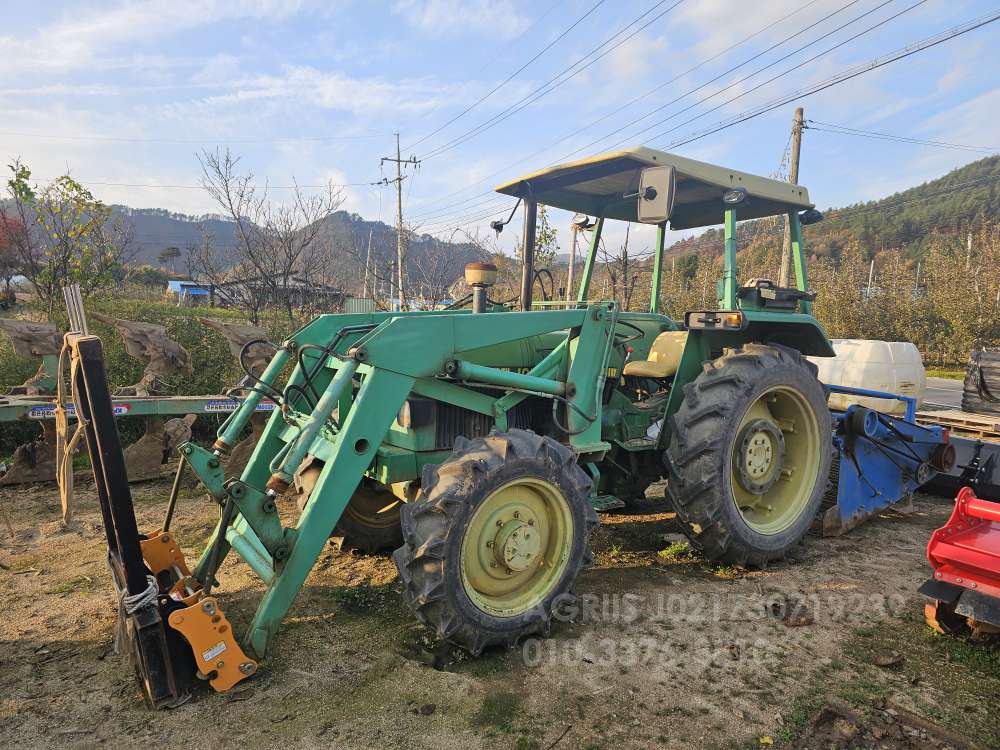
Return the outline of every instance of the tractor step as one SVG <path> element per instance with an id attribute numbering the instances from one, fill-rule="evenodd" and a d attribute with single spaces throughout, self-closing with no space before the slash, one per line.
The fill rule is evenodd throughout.
<path id="1" fill-rule="evenodd" d="M 595 495 L 590 498 L 590 504 L 597 512 L 605 512 L 620 509 L 626 507 L 626 503 L 613 495 Z"/>

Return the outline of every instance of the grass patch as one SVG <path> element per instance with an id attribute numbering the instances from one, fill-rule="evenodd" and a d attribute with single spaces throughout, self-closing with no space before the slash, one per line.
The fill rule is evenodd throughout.
<path id="1" fill-rule="evenodd" d="M 933 377 L 959 380 L 963 380 L 965 376 L 965 367 L 933 367 L 925 369 L 927 377 Z"/>
<path id="2" fill-rule="evenodd" d="M 681 562 L 693 559 L 695 555 L 688 541 L 678 541 L 672 543 L 665 548 L 659 551 L 657 555 L 660 559 L 672 562 Z"/>
<path id="3" fill-rule="evenodd" d="M 183 548 L 194 549 L 200 553 L 206 546 L 215 528 L 215 522 L 210 521 L 199 524 L 172 529 L 172 533 L 179 546 Z"/>
<path id="4" fill-rule="evenodd" d="M 15 558 L 11 558 L 8 563 L 9 570 L 14 573 L 20 573 L 36 569 L 40 569 L 42 557 L 37 555 L 21 556 Z"/>
<path id="5" fill-rule="evenodd" d="M 516 720 L 521 712 L 522 698 L 513 692 L 503 691 L 496 691 L 485 696 L 480 707 L 472 719 L 473 726 L 483 729 L 492 729 L 504 731 L 511 731 Z"/>
<path id="6" fill-rule="evenodd" d="M 836 668 L 823 669 L 783 716 L 784 725 L 775 737 L 795 748 L 797 739 L 808 729 L 808 724 L 830 697 L 845 701 L 864 715 L 876 704 L 884 701 L 895 702 L 952 731 L 956 731 L 987 747 L 1000 747 L 1000 728 L 996 723 L 992 707 L 996 695 L 1000 694 L 1000 651 L 995 647 L 937 634 L 929 629 L 916 610 L 904 620 L 884 621 L 856 630 L 845 644 Z M 874 663 L 878 657 L 894 651 L 902 653 L 906 660 L 897 669 L 878 668 Z"/>
<path id="7" fill-rule="evenodd" d="M 92 590 L 94 585 L 94 578 L 87 576 L 81 574 L 68 579 L 45 591 L 46 594 L 62 594 L 80 591 L 84 591 L 88 592 Z"/>

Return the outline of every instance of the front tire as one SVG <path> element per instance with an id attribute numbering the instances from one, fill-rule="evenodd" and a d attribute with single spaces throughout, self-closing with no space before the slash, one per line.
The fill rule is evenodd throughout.
<path id="1" fill-rule="evenodd" d="M 671 438 L 665 457 L 668 475 L 667 491 L 689 540 L 707 557 L 742 565 L 761 565 L 782 557 L 806 535 L 819 509 L 830 472 L 831 419 L 824 390 L 816 376 L 817 368 L 794 350 L 778 345 L 746 344 L 705 365 L 703 372 L 685 387 L 685 398 L 671 421 Z"/>
<path id="2" fill-rule="evenodd" d="M 472 440 L 457 439 L 452 455 L 442 465 L 425 467 L 420 496 L 401 510 L 404 545 L 394 553 L 407 603 L 420 621 L 434 629 L 439 637 L 476 655 L 490 645 L 511 646 L 526 635 L 547 631 L 555 609 L 571 591 L 579 571 L 593 562 L 588 539 L 598 519 L 588 500 L 593 482 L 579 466 L 572 451 L 550 438 L 517 429 Z"/>

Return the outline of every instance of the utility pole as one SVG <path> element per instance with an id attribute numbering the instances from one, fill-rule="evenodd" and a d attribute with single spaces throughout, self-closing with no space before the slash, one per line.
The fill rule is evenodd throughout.
<path id="1" fill-rule="evenodd" d="M 402 173 L 403 164 L 411 164 L 416 167 L 420 162 L 413 155 L 405 160 L 401 158 L 399 133 L 396 134 L 396 157 L 383 157 L 379 163 L 394 162 L 396 166 L 396 175 L 394 179 L 383 178 L 383 184 L 395 183 L 397 195 L 397 264 L 399 310 L 405 309 L 404 275 L 405 275 L 406 239 L 403 226 L 402 201 L 402 181 L 406 178 Z"/>
<path id="2" fill-rule="evenodd" d="M 565 297 L 568 307 L 568 304 L 574 296 L 573 288 L 574 282 L 574 270 L 577 248 L 577 235 L 578 227 L 575 222 L 571 224 L 571 249 L 568 266 L 568 274 Z"/>
<path id="3" fill-rule="evenodd" d="M 804 127 L 804 111 L 802 107 L 795 109 L 792 131 L 791 156 L 788 181 L 792 184 L 798 184 L 802 131 Z M 784 287 L 791 287 L 791 239 L 789 222 L 786 217 L 784 227 L 779 286 Z"/>
<path id="4" fill-rule="evenodd" d="M 375 295 L 373 293 L 369 296 L 369 285 L 371 270 L 371 253 L 372 243 L 373 227 L 370 227 L 364 274 L 363 297 L 367 299 L 373 299 Z"/>

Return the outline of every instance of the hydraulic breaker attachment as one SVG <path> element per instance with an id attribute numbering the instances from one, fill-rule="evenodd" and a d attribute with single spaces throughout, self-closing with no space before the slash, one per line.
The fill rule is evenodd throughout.
<path id="1" fill-rule="evenodd" d="M 924 607 L 927 624 L 939 632 L 953 634 L 968 631 L 975 638 L 1000 634 L 1000 504 L 978 498 L 970 487 L 965 487 L 958 493 L 953 511 L 947 523 L 933 533 L 927 548 L 927 557 L 934 571 L 933 576 L 918 589 L 929 601 Z"/>
<path id="2" fill-rule="evenodd" d="M 904 513 L 913 493 L 940 473 L 950 471 L 954 463 L 954 450 L 949 443 L 949 432 L 942 427 L 917 425 L 914 420 L 915 400 L 909 397 L 857 388 L 826 386 L 832 392 L 901 400 L 907 403 L 906 416 L 892 416 L 855 405 L 842 412 L 833 411 L 833 458 L 829 488 L 813 529 L 824 535 L 839 535 L 862 523 L 874 514 L 894 506 L 896 511 Z"/>
<path id="3" fill-rule="evenodd" d="M 232 636 L 232 630 L 213 597 L 206 596 L 201 583 L 193 578 L 182 553 L 168 528 L 146 535 L 139 533 L 113 411 L 100 338 L 71 332 L 64 339 L 70 358 L 70 382 L 89 451 L 108 544 L 108 561 L 119 602 L 119 620 L 115 647 L 126 645 L 147 701 L 154 708 L 174 707 L 186 701 L 198 676 L 208 679 L 216 690 L 225 690 L 256 671 L 256 662 L 246 657 Z"/>

